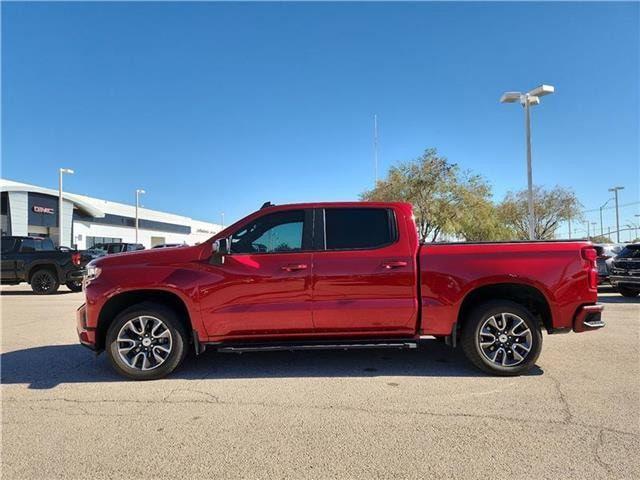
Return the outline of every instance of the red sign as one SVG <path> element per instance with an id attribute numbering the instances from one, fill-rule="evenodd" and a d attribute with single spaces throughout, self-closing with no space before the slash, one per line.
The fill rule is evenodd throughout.
<path id="1" fill-rule="evenodd" d="M 52 215 L 55 213 L 53 208 L 49 207 L 45 207 L 34 205 L 32 208 L 35 213 L 47 214 Z"/>

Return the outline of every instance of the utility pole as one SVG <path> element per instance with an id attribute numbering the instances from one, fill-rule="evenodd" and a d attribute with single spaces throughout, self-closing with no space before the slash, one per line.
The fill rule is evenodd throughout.
<path id="1" fill-rule="evenodd" d="M 571 239 L 572 235 L 571 230 L 571 216 L 569 216 L 568 219 L 568 226 L 569 234 L 568 238 Z"/>
<path id="2" fill-rule="evenodd" d="M 223 212 L 221 212 L 221 225 L 222 229 L 224 229 L 224 225 L 225 221 L 224 216 L 225 218 L 225 213 Z"/>
<path id="3" fill-rule="evenodd" d="M 612 187 L 607 191 L 614 192 L 615 205 L 616 215 L 616 229 L 617 243 L 620 243 L 620 235 L 619 216 L 618 193 L 618 191 L 624 189 L 624 187 L 620 186 L 616 186 L 618 187 Z"/>
<path id="4" fill-rule="evenodd" d="M 596 227 L 597 223 L 595 222 L 591 222 L 592 227 L 592 231 L 593 231 L 595 237 Z"/>
<path id="5" fill-rule="evenodd" d="M 139 208 L 139 195 L 144 193 L 145 195 L 146 191 L 142 189 L 136 189 L 136 196 L 135 217 L 135 242 L 138 243 L 139 231 L 139 216 L 138 212 Z"/>
<path id="6" fill-rule="evenodd" d="M 63 246 L 63 174 L 74 174 L 74 170 L 66 168 L 59 168 L 59 192 L 58 225 L 58 246 Z"/>
<path id="7" fill-rule="evenodd" d="M 374 114 L 374 176 L 375 180 L 374 189 L 377 185 L 378 181 L 378 131 L 377 114 Z"/>

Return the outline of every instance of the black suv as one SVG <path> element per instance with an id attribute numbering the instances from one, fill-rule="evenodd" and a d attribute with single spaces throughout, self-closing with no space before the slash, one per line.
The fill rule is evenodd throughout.
<path id="1" fill-rule="evenodd" d="M 71 291 L 80 291 L 82 287 L 82 281 L 85 271 L 84 266 L 88 260 L 79 252 L 63 248 L 56 249 L 51 239 L 47 238 L 10 236 L 2 236 L 1 241 L 1 284 L 14 284 L 26 282 L 30 284 L 34 293 L 39 294 L 50 294 L 56 292 L 61 284 L 65 284 Z"/>
<path id="2" fill-rule="evenodd" d="M 625 297 L 636 297 L 640 292 L 640 243 L 626 245 L 614 259 L 609 278 L 612 285 L 617 288 L 618 292 Z"/>

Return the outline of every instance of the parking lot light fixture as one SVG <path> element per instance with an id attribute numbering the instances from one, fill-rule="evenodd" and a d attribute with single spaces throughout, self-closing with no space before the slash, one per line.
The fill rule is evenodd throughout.
<path id="1" fill-rule="evenodd" d="M 528 203 L 528 212 L 529 236 L 530 240 L 535 240 L 535 218 L 533 198 L 533 188 L 531 158 L 531 138 L 530 115 L 530 106 L 540 104 L 540 97 L 554 93 L 556 89 L 552 86 L 543 84 L 525 93 L 519 92 L 505 92 L 500 99 L 500 103 L 513 103 L 518 102 L 523 106 L 525 113 L 526 152 L 527 162 Z"/>
<path id="2" fill-rule="evenodd" d="M 138 214 L 139 206 L 139 198 L 140 194 L 146 194 L 146 191 L 142 189 L 136 189 L 136 198 L 135 219 L 135 242 L 138 243 L 139 231 L 139 212 Z"/>
<path id="3" fill-rule="evenodd" d="M 58 218 L 58 246 L 63 246 L 63 189 L 63 174 L 75 174 L 74 170 L 67 168 L 59 168 L 59 195 Z"/>
<path id="4" fill-rule="evenodd" d="M 622 186 L 617 186 L 608 189 L 609 192 L 614 192 L 615 207 L 616 213 L 616 231 L 617 243 L 620 243 L 620 233 L 619 218 L 618 195 L 618 191 L 624 189 L 624 187 Z"/>

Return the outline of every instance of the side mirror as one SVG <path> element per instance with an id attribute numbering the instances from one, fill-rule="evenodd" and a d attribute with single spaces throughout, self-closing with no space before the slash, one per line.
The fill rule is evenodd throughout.
<path id="1" fill-rule="evenodd" d="M 224 239 L 219 239 L 214 242 L 213 245 L 213 252 L 218 254 L 221 255 L 226 255 L 230 253 L 230 238 L 222 238 Z"/>
<path id="2" fill-rule="evenodd" d="M 224 260 L 226 255 L 230 254 L 230 247 L 231 243 L 230 238 L 222 238 L 224 239 L 219 239 L 213 242 L 212 247 L 213 253 L 210 260 L 210 263 L 216 265 L 220 265 L 224 264 Z"/>

